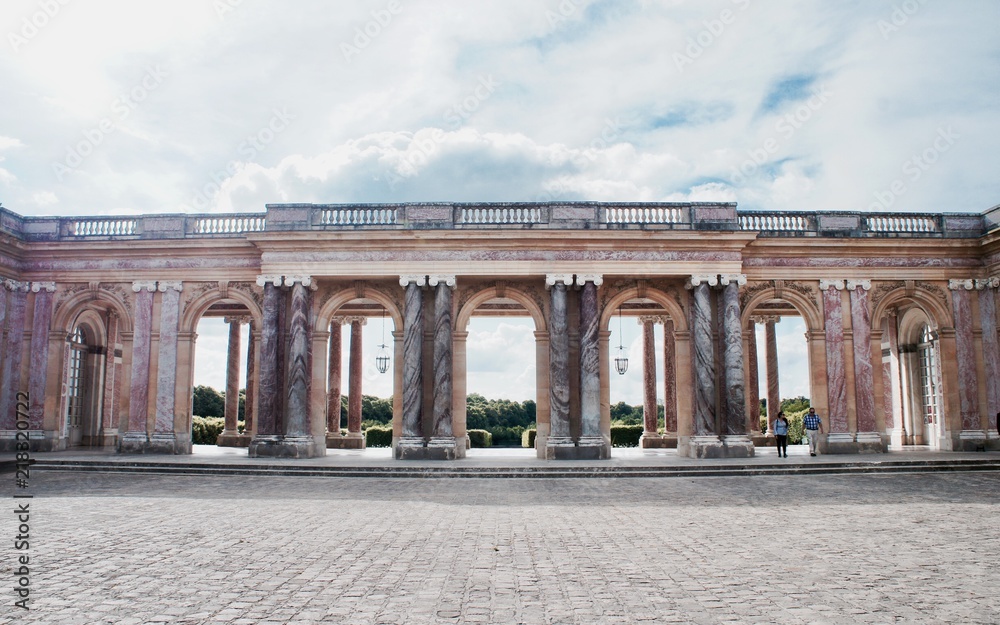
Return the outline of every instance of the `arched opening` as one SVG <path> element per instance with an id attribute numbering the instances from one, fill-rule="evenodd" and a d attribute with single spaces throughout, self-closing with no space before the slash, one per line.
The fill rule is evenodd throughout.
<path id="1" fill-rule="evenodd" d="M 887 315 L 883 322 L 883 353 L 888 355 L 888 371 L 884 371 L 888 391 L 885 398 L 887 421 L 891 444 L 900 447 L 925 446 L 931 449 L 938 449 L 947 429 L 944 418 L 939 334 L 925 312 L 919 306 L 905 305 L 894 310 L 895 315 Z"/>
<path id="2" fill-rule="evenodd" d="M 63 420 L 67 447 L 87 447 L 104 445 L 105 401 L 109 412 L 109 429 L 114 390 L 105 386 L 109 356 L 104 319 L 97 311 L 89 310 L 80 314 L 66 338 L 64 382 Z M 114 364 L 115 353 L 113 348 L 110 355 L 112 368 Z"/>

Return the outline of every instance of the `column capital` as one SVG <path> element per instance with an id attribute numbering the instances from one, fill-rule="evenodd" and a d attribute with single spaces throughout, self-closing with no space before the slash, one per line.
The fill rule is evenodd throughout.
<path id="1" fill-rule="evenodd" d="M 225 323 L 232 324 L 246 324 L 250 323 L 252 318 L 248 316 L 226 316 L 223 318 Z"/>
<path id="2" fill-rule="evenodd" d="M 847 279 L 846 282 L 846 289 L 849 291 L 853 291 L 859 289 L 867 291 L 871 289 L 871 281 L 866 279 Z"/>
<path id="3" fill-rule="evenodd" d="M 283 282 L 283 277 L 279 275 L 258 275 L 256 279 L 256 284 L 261 287 L 265 286 L 269 282 L 276 286 L 282 286 Z"/>
<path id="4" fill-rule="evenodd" d="M 637 320 L 638 325 L 643 325 L 647 323 L 658 324 L 663 324 L 667 319 L 667 317 L 663 315 L 640 315 Z"/>
<path id="5" fill-rule="evenodd" d="M 949 279 L 948 286 L 949 290 L 973 290 L 975 287 L 975 281 L 972 279 Z"/>
<path id="6" fill-rule="evenodd" d="M 983 290 L 991 288 L 1000 288 L 1000 277 L 990 277 L 988 278 L 975 280 L 975 286 L 977 290 Z"/>
<path id="7" fill-rule="evenodd" d="M 56 282 L 32 282 L 30 288 L 32 292 L 37 293 L 42 290 L 51 293 L 56 290 Z"/>
<path id="8" fill-rule="evenodd" d="M 456 275 L 431 275 L 427 277 L 429 286 L 434 287 L 438 286 L 439 283 L 443 283 L 450 288 L 456 288 Z"/>
<path id="9" fill-rule="evenodd" d="M 781 321 L 781 317 L 777 315 L 750 315 L 750 321 L 760 324 L 765 325 L 769 323 L 778 323 Z"/>
<path id="10" fill-rule="evenodd" d="M 156 281 L 136 281 L 132 283 L 132 291 L 138 293 L 144 290 L 151 292 L 155 292 L 157 288 L 157 284 Z"/>
<path id="11" fill-rule="evenodd" d="M 573 274 L 546 274 L 546 289 L 551 288 L 561 281 L 564 285 L 569 286 L 573 284 L 574 278 Z"/>
<path id="12" fill-rule="evenodd" d="M 819 287 L 821 291 L 826 291 L 831 288 L 841 291 L 846 288 L 846 281 L 842 279 L 819 279 Z"/>
<path id="13" fill-rule="evenodd" d="M 183 291 L 182 281 L 158 281 L 158 290 L 161 292 L 165 292 L 168 290 Z"/>
<path id="14" fill-rule="evenodd" d="M 586 282 L 593 282 L 595 286 L 599 286 L 603 284 L 603 276 L 598 274 L 577 274 L 575 279 L 576 281 L 576 285 L 581 287 L 585 285 Z"/>
<path id="15" fill-rule="evenodd" d="M 11 291 L 17 291 L 26 292 L 30 290 L 30 282 L 24 282 L 11 279 L 3 279 L 3 287 Z"/>
<path id="16" fill-rule="evenodd" d="M 405 288 L 411 283 L 415 283 L 419 287 L 426 286 L 427 276 L 421 275 L 402 275 L 399 279 L 400 286 Z"/>
<path id="17" fill-rule="evenodd" d="M 724 275 L 720 275 L 720 280 L 722 285 L 725 286 L 729 285 L 731 282 L 735 282 L 739 286 L 744 286 L 747 282 L 747 278 L 745 274 L 726 274 Z"/>
<path id="18" fill-rule="evenodd" d="M 356 315 L 351 316 L 346 316 L 342 317 L 342 322 L 349 325 L 357 322 L 363 326 L 367 324 L 367 317 Z"/>
<path id="19" fill-rule="evenodd" d="M 718 275 L 692 275 L 686 285 L 687 288 L 692 288 L 700 286 L 703 282 L 710 286 L 716 286 L 718 283 Z"/>
<path id="20" fill-rule="evenodd" d="M 298 283 L 311 290 L 316 290 L 317 287 L 311 276 L 305 275 L 296 275 L 294 276 L 284 276 L 284 284 L 287 286 L 293 286 Z"/>

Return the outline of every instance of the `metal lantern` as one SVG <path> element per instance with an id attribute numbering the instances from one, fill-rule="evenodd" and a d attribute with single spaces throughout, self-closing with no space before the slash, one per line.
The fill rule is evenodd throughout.
<path id="1" fill-rule="evenodd" d="M 619 338 L 618 355 L 614 360 L 616 370 L 620 375 L 624 375 L 627 371 L 628 367 L 628 359 L 625 353 L 625 349 L 622 344 L 622 320 L 621 307 L 619 307 Z"/>
<path id="2" fill-rule="evenodd" d="M 386 373 L 388 369 L 390 360 L 389 352 L 384 342 L 385 326 L 385 311 L 383 308 L 382 315 L 382 342 L 379 346 L 379 350 L 376 356 L 376 366 L 379 373 Z"/>

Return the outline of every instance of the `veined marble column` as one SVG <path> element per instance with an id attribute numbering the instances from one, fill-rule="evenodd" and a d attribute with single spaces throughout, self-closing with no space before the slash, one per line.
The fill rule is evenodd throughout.
<path id="1" fill-rule="evenodd" d="M 982 343 L 985 379 L 994 383 L 987 383 L 987 430 L 990 435 L 997 433 L 996 415 L 1000 410 L 1000 379 L 1000 344 L 998 346 L 996 300 L 997 288 L 1000 287 L 1000 278 L 996 277 L 976 281 L 979 297 L 980 323 L 982 330 Z"/>
<path id="2" fill-rule="evenodd" d="M 4 356 L 0 361 L 0 429 L 13 431 L 16 427 L 16 394 L 27 390 L 21 383 L 21 371 L 26 310 L 27 293 L 30 288 L 30 283 L 11 280 L 5 280 L 1 288 L 9 291 L 8 302 L 7 325 L 8 329 L 4 346 Z"/>
<path id="3" fill-rule="evenodd" d="M 723 294 L 724 360 L 727 402 L 726 415 L 726 423 L 724 439 L 727 457 L 749 457 L 754 455 L 754 448 L 747 431 L 744 360 L 743 355 L 743 329 L 739 298 L 739 286 L 746 284 L 746 276 L 742 274 L 722 275 Z"/>
<path id="4" fill-rule="evenodd" d="M 842 300 L 841 292 L 846 286 L 844 280 L 825 280 L 820 280 L 820 289 L 822 293 L 825 328 L 828 395 L 828 413 L 825 423 L 828 441 L 840 443 L 854 442 L 848 430 L 847 414 L 848 410 L 847 403 Z"/>
<path id="5" fill-rule="evenodd" d="M 855 403 L 857 419 L 857 439 L 859 451 L 882 452 L 881 434 L 876 431 L 874 377 L 871 348 L 871 338 L 872 334 L 868 292 L 871 287 L 870 280 L 847 280 L 846 285 L 850 295 L 852 322 L 855 389 Z"/>
<path id="6" fill-rule="evenodd" d="M 134 318 L 127 430 L 121 439 L 119 451 L 123 453 L 143 453 L 148 445 L 148 412 L 150 376 L 152 317 L 154 294 L 156 287 L 156 281 L 133 282 L 132 288 L 135 293 L 134 302 Z"/>
<path id="7" fill-rule="evenodd" d="M 181 282 L 177 281 L 170 282 L 160 281 L 157 288 L 161 293 L 161 308 L 157 378 L 157 389 L 155 401 L 154 429 L 150 439 L 150 451 L 154 453 L 190 453 L 190 442 L 174 435 L 174 411 L 176 395 L 177 354 L 180 307 L 180 294 L 183 287 Z"/>
<path id="8" fill-rule="evenodd" d="M 603 283 L 603 277 L 599 275 L 576 275 L 576 283 L 580 288 L 580 393 L 581 433 L 578 443 L 578 457 L 602 459 L 610 457 L 610 448 L 601 434 L 600 426 L 601 414 L 601 402 L 600 317 L 597 288 Z"/>
<path id="9" fill-rule="evenodd" d="M 432 409 L 433 419 L 432 434 L 428 444 L 428 453 L 430 458 L 451 460 L 457 458 L 457 447 L 453 431 L 453 403 L 452 290 L 457 283 L 454 275 L 431 275 L 428 282 L 435 290 L 433 361 L 434 391 Z"/>
<path id="10" fill-rule="evenodd" d="M 239 366 L 241 351 L 241 332 L 242 324 L 248 320 L 244 317 L 225 317 L 224 321 L 229 324 L 229 330 L 227 360 L 226 389 L 224 415 L 225 419 L 224 429 L 217 441 L 218 446 L 239 446 L 238 417 Z"/>
<path id="11" fill-rule="evenodd" d="M 676 347 L 674 321 L 668 318 L 664 320 L 664 384 L 665 388 L 664 399 L 664 411 L 665 423 L 664 434 L 676 434 L 678 429 L 677 422 L 678 417 L 676 383 Z"/>
<path id="12" fill-rule="evenodd" d="M 715 351 L 713 343 L 712 311 L 710 295 L 710 287 L 718 283 L 715 276 L 703 277 L 697 276 L 690 279 L 693 289 L 693 319 L 695 379 L 695 395 L 694 436 L 712 436 L 716 434 L 715 427 L 716 392 L 715 383 Z"/>
<path id="13" fill-rule="evenodd" d="M 256 411 L 256 392 L 255 369 L 256 350 L 255 323 L 251 320 L 249 324 L 247 352 L 244 431 L 242 438 L 241 446 L 246 446 L 252 436 Z"/>
<path id="14" fill-rule="evenodd" d="M 949 280 L 949 288 L 952 292 L 954 319 L 958 381 L 962 430 L 960 439 L 978 441 L 985 438 L 985 429 L 980 418 L 978 402 L 978 384 L 971 302 L 971 292 L 974 288 L 974 280 Z"/>
<path id="15" fill-rule="evenodd" d="M 279 326 L 279 307 L 284 303 L 280 289 L 282 276 L 263 276 L 257 280 L 263 287 L 263 297 L 260 351 L 257 420 L 257 431 L 251 443 L 249 453 L 251 457 L 256 456 L 258 449 L 262 450 L 269 444 L 273 444 L 278 438 L 277 396 L 281 388 L 278 358 L 278 335 L 282 330 Z"/>
<path id="16" fill-rule="evenodd" d="M 367 318 L 355 316 L 345 318 L 345 322 L 349 323 L 351 329 L 349 351 L 349 384 L 348 407 L 348 437 L 361 438 L 362 409 L 363 365 L 362 342 L 362 328 L 367 322 Z"/>
<path id="17" fill-rule="evenodd" d="M 656 395 L 655 340 L 654 335 L 654 324 L 660 321 L 658 317 L 645 315 L 640 317 L 638 321 L 642 327 L 643 347 L 643 437 L 656 437 L 658 433 L 658 421 Z"/>
<path id="18" fill-rule="evenodd" d="M 295 280 L 291 287 L 291 312 L 289 350 L 287 420 L 285 430 L 285 438 L 304 438 L 310 435 L 308 394 L 309 376 L 308 353 L 309 348 L 308 333 L 308 321 L 309 311 L 308 288 L 311 282 L 308 278 Z M 286 276 L 286 285 L 290 279 Z"/>
<path id="19" fill-rule="evenodd" d="M 327 436 L 337 438 L 341 436 L 341 415 L 342 409 L 341 402 L 342 326 L 345 318 L 336 317 L 331 321 L 328 360 L 327 429 Z"/>
<path id="20" fill-rule="evenodd" d="M 49 332 L 52 315 L 52 300 L 56 286 L 54 282 L 32 282 L 31 291 L 35 293 L 32 324 L 32 332 L 29 350 L 30 359 L 29 366 L 29 421 L 31 430 L 42 430 L 46 395 L 45 390 L 49 350 Z"/>
<path id="21" fill-rule="evenodd" d="M 547 441 L 546 457 L 550 459 L 559 458 L 575 451 L 575 444 L 571 436 L 569 417 L 569 399 L 570 391 L 569 368 L 569 344 L 567 300 L 567 286 L 573 283 L 573 275 L 555 275 L 551 274 L 546 276 L 546 286 L 550 291 L 549 347 L 550 351 L 549 366 L 550 390 L 550 435 Z"/>
<path id="22" fill-rule="evenodd" d="M 779 368 L 776 335 L 776 324 L 780 319 L 776 317 L 770 317 L 765 324 L 765 350 L 767 393 L 767 412 L 769 431 L 773 431 L 773 424 L 780 409 L 781 401 L 779 379 Z"/>
<path id="23" fill-rule="evenodd" d="M 756 318 L 751 317 L 745 332 L 746 340 L 747 381 L 746 394 L 746 404 L 748 411 L 747 418 L 749 431 L 760 434 L 760 410 L 758 356 L 756 333 Z M 773 431 L 769 421 L 766 434 L 772 435 Z"/>
<path id="24" fill-rule="evenodd" d="M 422 288 L 426 283 L 426 276 L 400 276 L 400 285 L 405 288 L 404 311 L 403 347 L 402 408 L 402 435 L 398 441 L 395 454 L 397 458 L 420 458 L 424 456 L 425 444 L 422 427 L 423 381 L 422 373 L 423 341 L 423 325 Z"/>

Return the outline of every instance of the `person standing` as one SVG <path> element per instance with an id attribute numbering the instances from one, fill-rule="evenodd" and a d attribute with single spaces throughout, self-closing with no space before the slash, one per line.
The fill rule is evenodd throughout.
<path id="1" fill-rule="evenodd" d="M 810 407 L 808 412 L 803 419 L 803 424 L 808 440 L 811 456 L 816 456 L 818 451 L 818 436 L 823 433 L 823 427 L 821 419 L 816 413 L 814 408 Z"/>
<path id="2" fill-rule="evenodd" d="M 776 443 L 778 451 L 778 457 L 782 457 L 782 454 L 787 459 L 787 439 L 789 423 L 784 415 L 784 412 L 779 412 L 774 422 L 774 432 L 776 439 Z"/>

